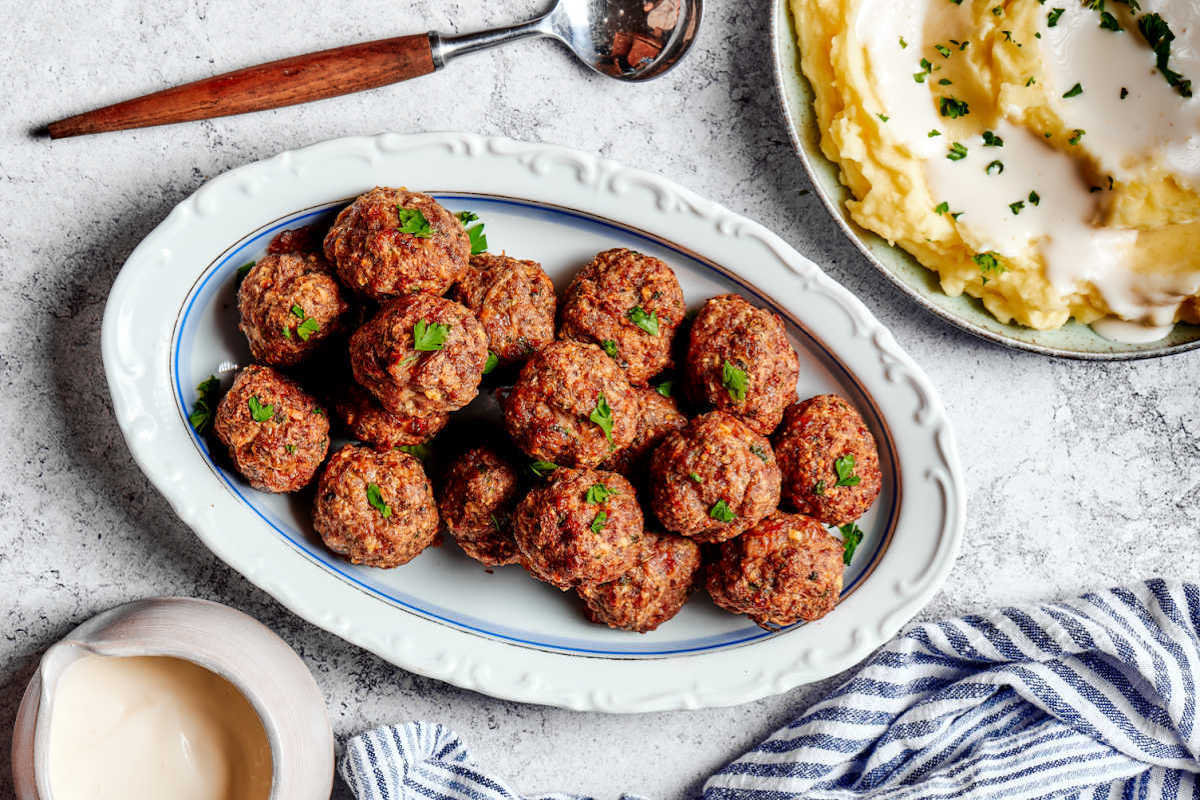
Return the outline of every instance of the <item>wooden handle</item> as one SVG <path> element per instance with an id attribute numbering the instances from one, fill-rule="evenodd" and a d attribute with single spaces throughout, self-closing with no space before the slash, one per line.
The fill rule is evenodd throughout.
<path id="1" fill-rule="evenodd" d="M 210 118 L 280 107 L 356 92 L 431 73 L 435 68 L 429 34 L 418 34 L 353 45 L 285 59 L 224 74 L 155 93 L 60 120 L 48 126 L 51 139 Z"/>

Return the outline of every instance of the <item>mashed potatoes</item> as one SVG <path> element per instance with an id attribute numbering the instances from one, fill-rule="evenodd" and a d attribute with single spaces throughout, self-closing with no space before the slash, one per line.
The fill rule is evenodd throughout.
<path id="1" fill-rule="evenodd" d="M 1152 339 L 1163 336 L 1174 321 L 1200 321 L 1200 98 L 1190 98 L 1189 77 L 1200 83 L 1200 5 L 1192 0 L 1127 2 L 1092 0 L 792 0 L 804 71 L 814 88 L 824 154 L 841 166 L 841 177 L 854 196 L 848 207 L 857 223 L 898 244 L 939 274 L 946 293 L 976 295 L 996 318 L 1042 329 L 1058 328 L 1072 317 L 1116 338 Z"/>

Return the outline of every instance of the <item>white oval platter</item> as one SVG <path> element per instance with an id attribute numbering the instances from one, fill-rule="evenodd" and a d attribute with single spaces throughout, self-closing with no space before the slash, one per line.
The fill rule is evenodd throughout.
<path id="1" fill-rule="evenodd" d="M 954 562 L 964 525 L 964 495 L 953 436 L 941 402 L 927 378 L 860 302 L 771 232 L 662 178 L 570 149 L 467 134 L 435 133 L 337 139 L 247 165 L 215 178 L 178 206 L 132 253 L 111 290 L 103 323 L 102 350 L 116 417 L 137 463 L 180 516 L 218 556 L 300 616 L 404 668 L 493 696 L 584 710 L 635 712 L 738 704 L 828 676 L 859 661 L 898 630 L 936 591 Z M 486 222 L 490 249 L 541 261 L 559 289 L 598 250 L 623 245 L 660 257 L 675 267 L 690 308 L 716 293 L 736 291 L 782 315 L 801 358 L 800 396 L 837 391 L 859 407 L 880 444 L 885 483 L 881 498 L 860 524 L 866 536 L 847 572 L 842 603 L 817 623 L 768 632 L 716 608 L 700 590 L 677 617 L 648 635 L 621 632 L 586 623 L 575 598 L 529 579 L 517 566 L 486 572 L 449 542 L 392 571 L 353 566 L 323 548 L 310 525 L 306 497 L 260 494 L 224 467 L 186 422 L 197 384 L 222 364 L 247 364 L 248 352 L 236 325 L 233 289 L 237 267 L 261 255 L 275 232 L 327 217 L 356 195 L 377 185 L 407 186 L 432 193 L 453 210 L 473 210 Z"/>

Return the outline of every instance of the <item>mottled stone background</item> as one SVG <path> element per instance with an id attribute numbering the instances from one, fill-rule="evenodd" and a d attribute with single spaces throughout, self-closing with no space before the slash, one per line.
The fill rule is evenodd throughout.
<path id="1" fill-rule="evenodd" d="M 161 594 L 195 595 L 228 603 L 262 619 L 301 652 L 325 693 L 339 737 L 379 723 L 418 718 L 449 723 L 469 740 L 478 758 L 525 790 L 573 789 L 611 798 L 623 789 L 663 798 L 695 795 L 705 776 L 820 696 L 829 682 L 733 709 L 620 717 L 582 714 L 499 701 L 408 674 L 296 618 L 214 558 L 174 516 L 131 460 L 112 416 L 98 348 L 105 295 L 125 257 L 171 208 L 208 179 L 232 167 L 326 138 L 383 131 L 467 130 L 570 145 L 665 175 L 773 229 L 866 301 L 937 384 L 956 426 L 969 493 L 969 522 L 963 551 L 952 576 L 923 616 L 952 614 L 1154 576 L 1195 576 L 1200 524 L 1200 353 L 1131 364 L 1098 365 L 1057 361 L 997 348 L 951 329 L 896 293 L 843 238 L 813 194 L 788 141 L 771 84 L 766 3 L 712 2 L 694 55 L 670 76 L 643 86 L 626 86 L 587 72 L 551 43 L 525 43 L 473 57 L 413 83 L 300 107 L 230 119 L 52 143 L 31 131 L 55 118 L 218 71 L 363 39 L 431 29 L 453 31 L 512 21 L 539 10 L 534 0 L 482 4 L 425 0 L 361 0 L 315 4 L 262 0 L 113 0 L 103 3 L 2 0 L 8 44 L 1 49 L 0 232 L 0 598 L 0 796 L 9 796 L 8 734 L 22 688 L 43 649 L 91 614 L 130 599 Z"/>

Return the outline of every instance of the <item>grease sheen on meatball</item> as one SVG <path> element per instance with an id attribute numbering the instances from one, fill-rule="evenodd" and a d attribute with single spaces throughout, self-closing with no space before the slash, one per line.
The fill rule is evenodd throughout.
<path id="1" fill-rule="evenodd" d="M 634 390 L 638 397 L 640 410 L 637 429 L 633 443 L 617 452 L 601 464 L 601 468 L 630 476 L 640 477 L 654 448 L 669 434 L 686 426 L 688 420 L 671 397 L 665 397 L 652 388 L 642 387 Z"/>
<path id="2" fill-rule="evenodd" d="M 798 356 L 788 341 L 783 323 L 777 315 L 765 309 L 756 308 L 738 295 L 729 294 L 715 297 L 707 301 L 691 327 L 687 367 L 689 386 L 696 400 L 738 416 L 758 432 L 769 435 L 779 424 L 785 407 L 796 399 L 796 385 L 799 374 Z"/>
<path id="3" fill-rule="evenodd" d="M 538 262 L 511 258 L 507 256 L 483 253 L 471 256 L 469 268 L 455 286 L 452 296 L 475 314 L 488 336 L 489 347 L 502 365 L 516 363 L 553 341 L 556 300 L 554 286 Z"/>
<path id="4" fill-rule="evenodd" d="M 635 439 L 640 411 L 638 398 L 622 372 L 597 346 L 573 341 L 560 341 L 549 345 L 530 358 L 523 367 L 516 383 L 504 402 L 505 424 L 510 435 L 521 449 L 533 458 L 549 461 L 561 466 L 595 466 Z M 612 428 L 605 432 L 609 420 Z"/>
<path id="5" fill-rule="evenodd" d="M 780 498 L 780 472 L 769 442 L 737 418 L 724 412 L 714 411 L 694 419 L 684 428 L 668 435 L 653 453 L 650 469 L 651 504 L 663 526 L 669 530 L 705 542 L 719 542 L 739 535 L 776 509 Z"/>
<path id="6" fill-rule="evenodd" d="M 429 294 L 416 294 L 392 300 L 382 306 L 375 316 L 354 333 L 350 341 L 351 364 L 356 381 L 372 393 L 383 407 L 394 414 L 420 417 L 454 411 L 466 405 L 476 396 L 486 360 L 487 346 L 484 330 L 467 309 L 452 301 Z"/>
<path id="7" fill-rule="evenodd" d="M 736 539 L 722 543 L 717 560 L 708 569 L 707 589 L 716 604 L 736 614 L 745 614 L 762 627 L 789 625 L 801 620 L 812 621 L 824 616 L 838 604 L 843 583 L 843 544 L 817 521 L 807 516 L 780 512 L 768 517 Z"/>
<path id="8" fill-rule="evenodd" d="M 330 336 L 340 331 L 348 307 L 328 262 L 320 254 L 288 252 L 267 255 L 257 261 L 243 279 L 238 291 L 239 328 L 246 337 L 253 357 L 257 360 L 274 366 L 291 366 L 297 364 L 316 349 Z"/>
<path id="9" fill-rule="evenodd" d="M 227 446 L 234 465 L 255 489 L 271 492 L 293 492 L 308 484 L 324 458 L 329 446 L 329 425 L 324 409 L 297 383 L 266 366 L 248 365 L 238 373 L 230 389 L 218 404 L 214 420 L 214 430 L 219 440 Z"/>
<path id="10" fill-rule="evenodd" d="M 701 562 L 700 547 L 693 541 L 684 537 L 645 531 L 640 560 L 634 567 L 615 580 L 599 584 L 579 585 L 577 592 L 585 604 L 586 616 L 593 622 L 619 629 L 641 632 L 653 630 L 677 614 L 686 602 L 692 590 Z"/>
<path id="11" fill-rule="evenodd" d="M 355 383 L 348 382 L 339 388 L 333 407 L 334 414 L 353 438 L 379 448 L 388 448 L 421 444 L 429 440 L 444 428 L 449 418 L 448 413 L 437 413 L 426 416 L 414 416 L 392 413 L 383 408 L 372 394 Z"/>
<path id="12" fill-rule="evenodd" d="M 450 466 L 438 494 L 439 513 L 446 528 L 467 555 L 489 567 L 511 564 L 517 562 L 517 547 L 512 533 L 513 515 L 519 492 L 518 478 L 514 467 L 493 449 L 486 447 L 476 447 L 463 452 Z"/>
<path id="13" fill-rule="evenodd" d="M 858 519 L 871 507 L 881 490 L 882 477 L 875 440 L 857 411 L 838 395 L 821 395 L 789 406 L 773 439 L 783 479 L 783 497 L 799 511 L 827 524 L 842 525 Z M 844 477 L 837 472 L 840 463 Z"/>
<path id="14" fill-rule="evenodd" d="M 514 535 L 520 554 L 520 561 L 534 577 L 565 590 L 583 583 L 600 583 L 615 579 L 635 565 L 638 559 L 643 531 L 643 516 L 632 486 L 621 475 L 597 470 L 558 468 L 547 484 L 535 488 L 517 505 L 514 517 Z"/>
<path id="15" fill-rule="evenodd" d="M 428 195 L 403 189 L 378 187 L 358 197 L 350 206 L 341 211 L 324 239 L 324 252 L 345 285 L 378 301 L 419 291 L 443 295 L 466 269 L 471 249 L 469 237 L 459 219 Z M 428 231 L 423 230 L 417 212 L 428 224 Z M 417 228 L 416 232 L 407 232 L 401 228 Z"/>
<path id="16" fill-rule="evenodd" d="M 682 292 L 676 276 L 669 266 L 660 260 L 628 249 L 614 249 L 600 253 L 576 275 L 565 293 L 558 337 L 593 343 L 602 347 L 622 368 L 633 385 L 641 385 L 670 365 L 673 336 L 686 313 Z"/>
<path id="17" fill-rule="evenodd" d="M 313 512 L 313 525 L 328 548 L 347 557 L 352 563 L 384 568 L 406 564 L 437 539 L 438 517 L 431 487 L 419 461 L 406 453 L 396 450 L 377 450 L 348 444 L 332 456 L 319 478 Z"/>

